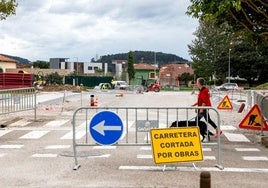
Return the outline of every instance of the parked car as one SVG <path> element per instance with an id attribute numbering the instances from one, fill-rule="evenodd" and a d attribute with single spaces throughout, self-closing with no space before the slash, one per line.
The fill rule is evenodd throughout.
<path id="1" fill-rule="evenodd" d="M 216 89 L 219 90 L 223 91 L 230 90 L 238 90 L 239 88 L 237 84 L 235 83 L 225 83 L 219 86 L 216 86 Z"/>
<path id="2" fill-rule="evenodd" d="M 119 89 L 124 90 L 129 88 L 129 86 L 126 81 L 114 81 L 114 89 Z"/>
<path id="3" fill-rule="evenodd" d="M 99 85 L 94 87 L 94 89 L 111 89 L 112 88 L 110 83 L 100 83 Z"/>

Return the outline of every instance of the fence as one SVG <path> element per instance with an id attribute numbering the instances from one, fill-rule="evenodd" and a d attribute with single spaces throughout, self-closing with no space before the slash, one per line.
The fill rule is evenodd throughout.
<path id="1" fill-rule="evenodd" d="M 34 78 L 33 74 L 19 73 L 0 73 L 0 88 L 3 89 L 19 88 L 32 87 L 33 85 Z"/>
<path id="2" fill-rule="evenodd" d="M 259 92 L 255 91 L 254 91 L 252 95 L 253 97 L 254 103 L 258 105 L 260 108 L 262 114 L 261 114 L 263 117 L 263 121 L 266 122 L 268 121 L 268 97 L 267 93 L 260 91 Z M 264 135 L 263 130 L 261 130 L 261 135 Z"/>
<path id="3" fill-rule="evenodd" d="M 93 87 L 99 85 L 101 83 L 111 83 L 111 80 L 114 78 L 110 76 L 92 76 L 78 76 L 73 75 L 75 76 L 65 76 L 65 84 L 76 85 L 82 85 L 88 87 Z"/>
<path id="4" fill-rule="evenodd" d="M 114 143 L 110 144 L 110 145 L 114 144 L 118 146 L 150 146 L 151 144 L 149 133 L 150 128 L 166 128 L 170 126 L 172 122 L 180 120 L 184 120 L 189 121 L 196 116 L 195 112 L 197 108 L 193 107 L 186 107 L 182 108 L 176 107 L 168 107 L 164 108 L 160 107 L 138 107 L 140 108 L 132 107 L 110 107 L 112 108 L 104 107 L 100 107 L 96 108 L 92 107 L 81 107 L 76 110 L 73 114 L 73 118 L 72 122 L 73 126 L 73 145 L 74 157 L 75 165 L 73 169 L 76 170 L 80 167 L 77 157 L 77 147 L 86 146 L 93 146 L 97 144 L 94 138 L 92 138 L 92 133 L 88 133 L 91 131 L 89 124 L 90 122 L 97 114 L 108 111 L 117 114 L 121 119 L 123 123 L 123 132 L 121 137 Z M 218 137 L 217 142 L 217 158 L 216 156 L 217 163 L 216 167 L 222 169 L 220 159 L 220 137 Z M 217 117 L 217 125 L 220 130 L 220 117 L 218 112 L 214 108 L 206 107 L 202 107 L 209 110 L 214 111 Z M 98 119 L 98 124 L 104 125 L 106 121 L 100 121 L 104 118 L 104 116 Z M 87 135 L 82 139 L 77 138 L 84 134 Z M 117 128 L 109 126 L 111 131 Z M 103 130 L 99 130 L 104 136 L 104 128 Z M 210 144 L 208 143 L 202 143 L 205 144 Z"/>
<path id="5" fill-rule="evenodd" d="M 18 89 L 14 89 L 0 90 L 0 115 L 2 114 L 6 114 L 23 111 L 29 110 L 33 110 L 33 108 L 35 112 L 34 114 L 36 120 L 36 95 L 35 88 L 20 88 Z"/>
<path id="6" fill-rule="evenodd" d="M 262 112 L 262 115 L 267 118 L 268 118 L 268 95 L 266 94 L 264 93 L 266 92 L 260 92 L 254 91 L 253 95 L 254 101 L 260 108 Z"/>

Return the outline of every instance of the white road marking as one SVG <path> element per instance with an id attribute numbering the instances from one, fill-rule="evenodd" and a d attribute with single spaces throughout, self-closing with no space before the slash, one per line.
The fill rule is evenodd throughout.
<path id="1" fill-rule="evenodd" d="M 146 155 L 138 154 L 137 157 L 139 159 L 152 159 L 153 157 L 153 155 Z M 216 160 L 216 157 L 214 156 L 204 156 L 204 160 Z"/>
<path id="2" fill-rule="evenodd" d="M 202 148 L 202 151 L 212 151 L 212 149 L 210 148 Z"/>
<path id="3" fill-rule="evenodd" d="M 71 131 L 69 132 L 60 138 L 61 139 L 73 139 L 73 131 Z M 86 132 L 84 131 L 80 131 L 76 132 L 76 136 L 75 134 L 76 139 L 81 139 L 85 134 L 86 136 Z"/>
<path id="4" fill-rule="evenodd" d="M 154 157 L 151 155 L 142 155 L 141 154 L 137 155 L 137 158 L 140 159 L 152 159 Z"/>
<path id="5" fill-rule="evenodd" d="M 229 141 L 234 142 L 250 142 L 250 140 L 249 140 L 242 134 L 236 134 L 232 133 L 224 132 L 224 134 L 227 138 Z"/>
<path id="6" fill-rule="evenodd" d="M 204 156 L 204 160 L 216 160 L 216 157 L 214 156 Z"/>
<path id="7" fill-rule="evenodd" d="M 115 149 L 118 147 L 114 146 L 94 146 L 93 149 Z"/>
<path id="8" fill-rule="evenodd" d="M 94 156 L 90 156 L 87 158 L 107 158 L 111 156 L 111 154 L 102 154 L 104 155 Z"/>
<path id="9" fill-rule="evenodd" d="M 32 131 L 28 133 L 18 138 L 21 139 L 38 139 L 47 134 L 49 131 Z"/>
<path id="10" fill-rule="evenodd" d="M 8 154 L 6 153 L 0 153 L 0 157 L 3 157 Z"/>
<path id="11" fill-rule="evenodd" d="M 150 146 L 144 146 L 139 149 L 141 150 L 148 150 L 146 151 L 152 150 L 152 147 Z"/>
<path id="12" fill-rule="evenodd" d="M 19 149 L 23 147 L 25 145 L 0 145 L 0 148 L 3 149 Z"/>
<path id="13" fill-rule="evenodd" d="M 150 132 L 147 132 L 147 136 L 144 137 L 144 141 L 151 141 L 151 139 Z"/>
<path id="14" fill-rule="evenodd" d="M 21 119 L 21 120 L 15 122 L 8 125 L 12 127 L 13 126 L 21 126 L 22 127 L 27 125 L 31 123 L 32 122 L 25 119 Z"/>
<path id="15" fill-rule="evenodd" d="M 242 156 L 243 160 L 250 161 L 268 161 L 268 157 L 262 156 Z"/>
<path id="16" fill-rule="evenodd" d="M 200 168 L 188 167 L 181 167 L 175 166 L 177 167 L 172 167 L 166 166 L 165 169 L 167 171 L 206 171 L 229 172 L 235 172 L 242 173 L 240 172 L 251 173 L 268 173 L 268 169 L 264 168 L 230 168 L 228 167 L 221 170 L 221 169 L 214 167 L 204 167 Z M 120 165 L 119 170 L 136 170 L 153 171 L 163 171 L 164 167 L 165 166 L 121 166 Z"/>
<path id="17" fill-rule="evenodd" d="M 126 128 L 127 126 L 128 125 L 128 128 L 132 127 L 134 125 L 135 121 L 123 121 L 124 128 Z M 128 124 L 127 124 L 127 123 L 128 123 Z"/>
<path id="18" fill-rule="evenodd" d="M 70 145 L 48 145 L 50 146 L 46 146 L 45 149 L 64 149 L 69 148 L 72 146 Z"/>
<path id="19" fill-rule="evenodd" d="M 166 123 L 163 123 L 159 122 L 159 128 L 167 128 Z"/>
<path id="20" fill-rule="evenodd" d="M 256 152 L 261 151 L 257 148 L 235 148 L 236 151 L 241 151 L 242 152 L 247 151 L 245 152 L 250 151 L 258 151 Z"/>
<path id="21" fill-rule="evenodd" d="M 30 157 L 39 158 L 53 158 L 57 157 L 57 154 L 40 154 L 36 153 L 38 154 L 34 154 Z"/>
<path id="22" fill-rule="evenodd" d="M 0 130 L 0 137 L 12 131 L 10 130 Z"/>
<path id="23" fill-rule="evenodd" d="M 85 130 L 87 129 L 85 128 L 89 126 L 89 124 L 90 120 L 86 120 L 88 121 L 85 121 L 78 126 L 76 127 L 76 131 L 77 131 L 80 130 L 78 131 Z"/>
<path id="24" fill-rule="evenodd" d="M 225 125 L 227 126 L 223 125 L 219 127 L 221 128 L 220 129 L 224 131 L 232 130 L 236 130 L 237 128 L 233 126 L 229 126 Z"/>
<path id="25" fill-rule="evenodd" d="M 51 121 L 45 124 L 44 127 L 59 127 L 68 122 L 70 120 L 53 120 L 55 121 Z"/>

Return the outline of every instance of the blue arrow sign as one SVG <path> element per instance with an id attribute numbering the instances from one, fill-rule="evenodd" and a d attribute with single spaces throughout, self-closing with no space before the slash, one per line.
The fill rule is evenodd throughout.
<path id="1" fill-rule="evenodd" d="M 103 111 L 94 115 L 89 125 L 89 130 L 92 137 L 95 141 L 101 145 L 111 145 L 118 141 L 122 135 L 123 131 L 123 124 L 121 119 L 116 113 L 109 111 Z"/>

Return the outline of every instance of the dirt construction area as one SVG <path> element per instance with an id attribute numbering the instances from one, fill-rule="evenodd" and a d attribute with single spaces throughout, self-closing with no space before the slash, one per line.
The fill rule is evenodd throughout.
<path id="1" fill-rule="evenodd" d="M 202 145 L 204 160 L 196 163 L 188 162 L 165 164 L 165 170 L 163 164 L 154 164 L 151 145 L 118 146 L 114 144 L 107 146 L 96 144 L 92 146 L 78 147 L 78 160 L 81 167 L 73 171 L 75 164 L 73 146 L 73 116 L 75 111 L 82 107 L 95 109 L 119 107 L 130 108 L 188 108 L 197 101 L 197 91 L 193 92 L 167 91 L 138 93 L 133 91 L 107 90 L 76 90 L 71 88 L 58 91 L 52 90 L 38 91 L 36 98 L 36 111 L 32 110 L 0 115 L 0 123 L 5 126 L 0 129 L 0 155 L 1 177 L 0 187 L 102 187 L 136 187 L 189 187 L 194 188 L 200 185 L 200 173 L 205 170 L 211 173 L 211 187 L 224 188 L 249 188 L 253 187 L 266 188 L 268 183 L 268 149 L 260 144 L 261 132 L 238 128 L 240 123 L 247 114 L 251 107 L 247 105 L 248 96 L 244 93 L 228 93 L 234 109 L 226 110 L 217 110 L 217 107 L 227 93 L 212 93 L 211 101 L 215 110 L 210 111 L 211 118 L 218 124 L 217 113 L 219 114 L 219 126 L 223 132 L 220 138 L 221 153 L 220 158 L 220 164 L 225 168 L 221 169 L 214 167 L 218 159 L 218 138 L 212 136 L 210 141 L 206 140 Z M 83 145 L 89 138 L 84 130 L 90 123 L 91 114 L 86 114 L 85 110 L 81 110 L 76 114 L 78 118 L 76 139 Z M 137 137 L 132 119 L 135 113 L 129 112 L 128 119 L 124 119 L 124 123 L 130 121 L 129 134 L 122 139 L 133 141 L 148 141 L 148 132 L 141 132 Z M 188 114 L 181 113 L 177 116 L 171 111 L 159 112 L 158 117 L 169 115 L 169 120 L 163 119 L 161 126 L 166 127 L 178 117 L 183 120 L 189 120 L 196 116 L 194 111 Z M 245 107 L 240 114 L 238 111 L 241 106 L 242 101 L 246 103 Z M 91 106 L 92 94 L 96 106 Z M 146 114 L 137 114 L 146 118 Z M 212 127 L 208 126 L 211 131 L 215 132 Z"/>

